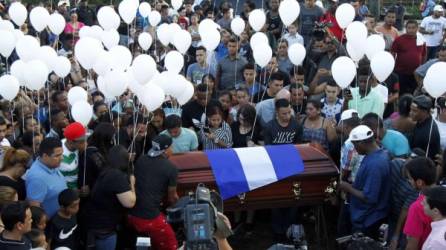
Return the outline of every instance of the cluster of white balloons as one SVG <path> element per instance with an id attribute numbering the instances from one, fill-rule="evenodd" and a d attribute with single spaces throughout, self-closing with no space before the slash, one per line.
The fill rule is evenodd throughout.
<path id="1" fill-rule="evenodd" d="M 134 58 L 127 47 L 119 45 L 119 35 L 116 30 L 119 24 L 119 14 L 126 24 L 132 22 L 138 10 L 143 17 L 148 17 L 151 24 L 155 27 L 160 21 L 160 14 L 156 11 L 152 11 L 149 4 L 144 2 L 138 5 L 138 1 L 130 0 L 124 0 L 119 5 L 118 14 L 111 8 L 107 6 L 101 8 L 98 13 L 98 19 L 100 26 L 84 27 L 80 32 L 80 39 L 75 46 L 75 55 L 81 66 L 87 70 L 92 69 L 98 74 L 98 88 L 108 98 L 119 96 L 128 88 L 137 95 L 142 104 L 150 111 L 159 108 L 164 101 L 166 95 L 176 98 L 180 105 L 185 104 L 193 95 L 194 89 L 192 84 L 179 74 L 184 65 L 184 59 L 182 54 L 186 53 L 190 46 L 192 41 L 190 33 L 184 30 L 177 24 L 163 24 L 157 27 L 157 37 L 164 45 L 173 44 L 177 50 L 169 52 L 165 58 L 166 72 L 158 72 L 155 60 L 147 54 L 141 54 Z M 152 36 L 146 32 L 142 32 L 137 40 L 143 50 L 148 50 L 153 42 Z M 219 43 L 220 36 L 217 30 Z"/>
<path id="2" fill-rule="evenodd" d="M 355 16 L 355 10 L 351 4 L 346 3 L 340 5 L 337 9 L 335 15 L 337 21 L 340 27 L 345 29 L 345 35 L 347 40 L 346 47 L 349 57 L 339 57 L 333 62 L 331 70 L 334 79 L 338 85 L 342 88 L 348 87 L 356 75 L 356 64 L 366 55 L 370 62 L 371 69 L 376 79 L 382 82 L 386 80 L 393 71 L 395 64 L 394 58 L 390 53 L 385 51 L 385 42 L 382 36 L 375 34 L 368 36 L 368 31 L 364 23 L 357 21 L 353 21 Z"/>

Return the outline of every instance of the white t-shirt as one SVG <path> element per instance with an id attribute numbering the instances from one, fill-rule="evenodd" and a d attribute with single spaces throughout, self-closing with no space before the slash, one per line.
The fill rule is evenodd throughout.
<path id="1" fill-rule="evenodd" d="M 420 26 L 421 27 L 425 29 L 425 31 L 429 32 L 433 31 L 435 33 L 431 34 L 424 34 L 424 38 L 426 43 L 426 46 L 431 47 L 439 46 L 442 41 L 443 37 L 443 33 L 446 28 L 446 18 L 442 17 L 434 19 L 433 16 L 428 16 L 423 19 Z"/>
<path id="2" fill-rule="evenodd" d="M 388 88 L 385 86 L 381 84 L 379 84 L 372 89 L 377 92 L 382 98 L 385 104 L 386 103 L 387 105 L 388 101 Z"/>

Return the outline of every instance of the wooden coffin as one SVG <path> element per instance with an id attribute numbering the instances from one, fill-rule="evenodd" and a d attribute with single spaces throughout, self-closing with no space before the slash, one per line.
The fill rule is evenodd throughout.
<path id="1" fill-rule="evenodd" d="M 339 170 L 333 162 L 323 151 L 312 145 L 307 144 L 295 145 L 299 151 L 304 162 L 304 172 L 299 174 L 251 191 L 225 201 L 224 206 L 225 211 L 271 208 L 276 207 L 283 207 L 321 204 L 327 199 L 328 193 L 332 192 L 339 174 Z M 202 183 L 212 190 L 218 191 L 212 171 L 206 155 L 202 152 L 197 151 L 183 154 L 175 155 L 169 158 L 179 168 L 178 185 L 178 190 L 180 197 L 196 189 L 197 184 Z"/>

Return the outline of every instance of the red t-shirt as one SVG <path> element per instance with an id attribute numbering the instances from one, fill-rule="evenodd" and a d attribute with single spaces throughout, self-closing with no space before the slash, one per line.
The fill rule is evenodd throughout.
<path id="1" fill-rule="evenodd" d="M 406 221 L 403 232 L 408 236 L 419 239 L 418 245 L 418 249 L 422 249 L 423 242 L 424 244 L 431 231 L 431 225 L 432 219 L 424 213 L 422 202 L 425 196 L 421 194 L 416 201 L 411 204 L 409 208 Z"/>
<path id="2" fill-rule="evenodd" d="M 339 25 L 334 15 L 329 12 L 326 13 L 326 14 L 321 17 L 320 22 L 327 23 L 331 23 L 331 27 L 328 28 L 329 32 L 333 34 L 338 40 L 338 41 L 345 40 L 345 37 L 343 37 L 343 31 L 341 27 Z"/>
<path id="3" fill-rule="evenodd" d="M 426 49 L 425 44 L 421 45 L 422 46 L 417 46 L 416 42 L 416 38 L 406 34 L 403 34 L 395 39 L 392 45 L 392 49 L 391 50 L 394 55 L 396 59 L 395 66 L 395 72 L 402 74 L 413 74 L 416 68 L 422 64 L 424 60 L 426 53 Z"/>

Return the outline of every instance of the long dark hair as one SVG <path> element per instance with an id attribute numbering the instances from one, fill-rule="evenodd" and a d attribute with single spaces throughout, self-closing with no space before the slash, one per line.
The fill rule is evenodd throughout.
<path id="1" fill-rule="evenodd" d="M 115 130 L 114 126 L 110 123 L 100 122 L 96 127 L 92 135 L 89 139 L 88 144 L 97 148 L 99 152 L 103 154 L 104 155 L 106 155 L 109 150 L 113 145 L 113 141 L 115 134 Z"/>

